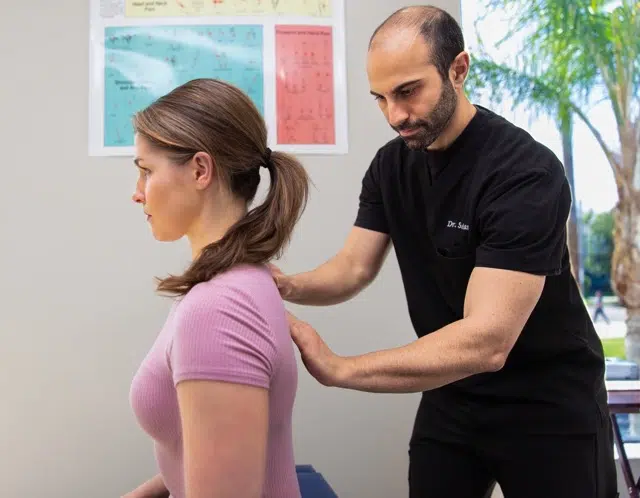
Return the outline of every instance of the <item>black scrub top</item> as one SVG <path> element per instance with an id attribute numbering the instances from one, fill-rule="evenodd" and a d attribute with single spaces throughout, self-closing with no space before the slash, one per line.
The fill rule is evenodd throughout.
<path id="1" fill-rule="evenodd" d="M 460 439 L 479 431 L 550 433 L 593 432 L 602 425 L 607 413 L 603 350 L 570 269 L 565 229 L 571 205 L 571 192 L 561 162 L 548 148 L 534 140 L 528 133 L 483 107 L 476 106 L 477 112 L 465 130 L 447 150 L 434 152 L 409 150 L 401 138 L 394 139 L 379 150 L 363 178 L 356 226 L 390 235 L 401 272 L 411 322 L 419 338 L 462 318 L 465 294 L 471 272 L 476 266 L 506 269 L 547 276 L 543 293 L 501 371 L 479 374 L 422 394 L 413 437 Z"/>

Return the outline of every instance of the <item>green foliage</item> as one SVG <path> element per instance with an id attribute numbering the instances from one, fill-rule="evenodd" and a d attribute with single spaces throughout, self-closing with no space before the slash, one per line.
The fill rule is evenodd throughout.
<path id="1" fill-rule="evenodd" d="M 612 212 L 607 212 L 595 214 L 592 212 L 587 212 L 583 217 L 583 222 L 584 230 L 587 235 L 585 242 L 584 253 L 584 267 L 585 273 L 589 278 L 584 292 L 590 295 L 595 288 L 609 287 L 611 264 L 614 242 L 613 238 L 614 220 Z M 601 284 L 606 281 L 606 285 Z"/>
<path id="2" fill-rule="evenodd" d="M 623 360 L 627 358 L 626 357 L 624 338 L 613 338 L 609 339 L 601 339 L 605 355 L 605 357 L 613 357 L 618 358 Z"/>
<path id="3" fill-rule="evenodd" d="M 636 114 L 640 85 L 640 2 L 633 0 L 621 0 L 614 2 L 607 0 L 484 0 L 486 15 L 476 22 L 476 29 L 482 21 L 498 12 L 506 12 L 509 19 L 510 29 L 501 42 L 521 40 L 520 47 L 510 63 L 500 64 L 490 59 L 482 45 L 471 66 L 468 90 L 472 99 L 480 93 L 487 93 L 494 102 L 500 102 L 506 93 L 513 97 L 514 105 L 525 105 L 532 109 L 543 111 L 556 120 L 561 129 L 568 115 L 576 114 L 586 123 L 604 148 L 597 129 L 587 118 L 588 106 L 597 97 L 606 98 L 610 103 L 619 126 Z"/>

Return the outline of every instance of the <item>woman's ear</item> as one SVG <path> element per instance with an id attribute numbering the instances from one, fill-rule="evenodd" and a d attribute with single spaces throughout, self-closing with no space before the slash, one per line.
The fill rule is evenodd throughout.
<path id="1" fill-rule="evenodd" d="M 202 190 L 208 188 L 215 178 L 216 166 L 214 159 L 208 154 L 204 152 L 197 152 L 190 161 L 194 180 L 195 180 L 197 189 Z"/>

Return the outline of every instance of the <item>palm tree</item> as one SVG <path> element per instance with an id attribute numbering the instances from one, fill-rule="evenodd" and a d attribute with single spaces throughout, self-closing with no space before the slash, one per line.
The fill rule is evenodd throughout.
<path id="1" fill-rule="evenodd" d="M 469 78 L 471 95 L 486 90 L 497 102 L 508 93 L 516 104 L 523 103 L 539 111 L 545 112 L 555 120 L 563 136 L 565 167 L 571 182 L 573 174 L 571 135 L 573 119 L 582 121 L 601 147 L 613 172 L 617 186 L 618 202 L 615 208 L 614 245 L 611 267 L 612 287 L 627 310 L 627 330 L 626 343 L 627 357 L 640 364 L 640 35 L 640 3 L 636 0 L 484 0 L 487 12 L 503 11 L 511 14 L 512 27 L 504 39 L 522 38 L 522 48 L 512 62 L 499 63 L 482 54 L 472 62 Z M 597 97 L 610 103 L 616 123 L 618 143 L 613 146 L 607 144 L 597 123 L 590 120 L 588 109 Z M 575 254 L 577 237 L 572 227 L 568 238 Z"/>

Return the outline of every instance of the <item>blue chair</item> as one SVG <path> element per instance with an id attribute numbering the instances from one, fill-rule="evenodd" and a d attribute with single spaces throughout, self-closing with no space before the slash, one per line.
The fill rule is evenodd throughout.
<path id="1" fill-rule="evenodd" d="M 297 474 L 306 473 L 314 473 L 316 472 L 313 466 L 311 465 L 306 464 L 304 465 L 296 465 L 296 470 Z"/>
<path id="2" fill-rule="evenodd" d="M 317 472 L 312 465 L 296 465 L 296 471 L 302 498 L 339 498 L 320 473 Z"/>

